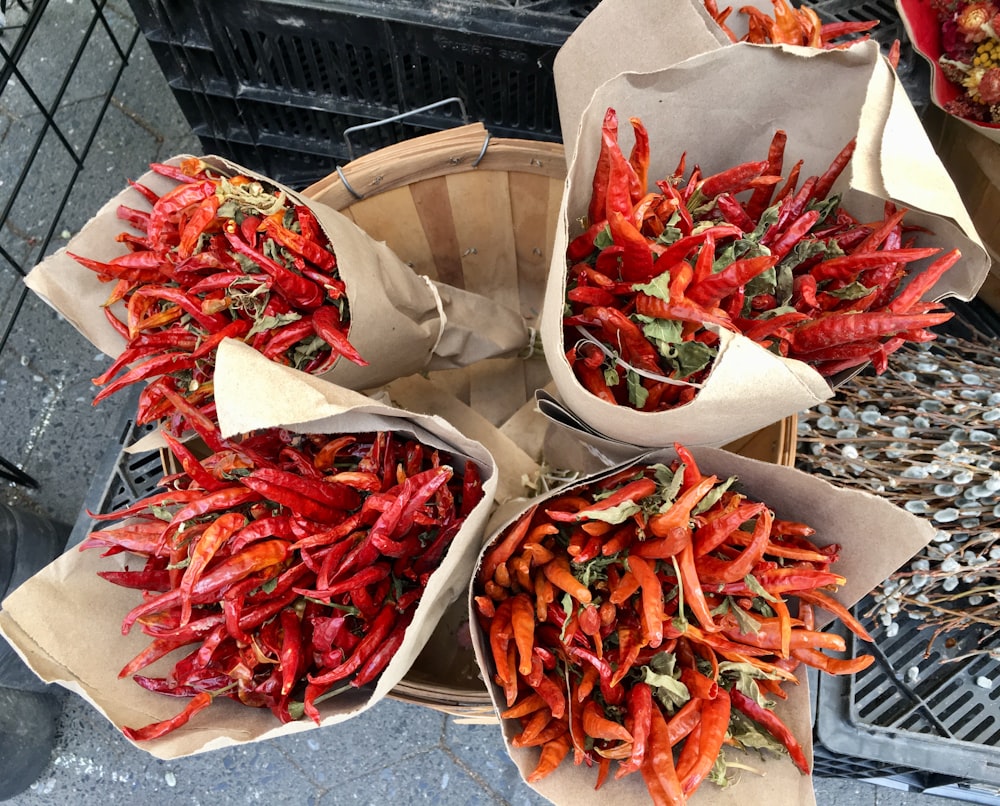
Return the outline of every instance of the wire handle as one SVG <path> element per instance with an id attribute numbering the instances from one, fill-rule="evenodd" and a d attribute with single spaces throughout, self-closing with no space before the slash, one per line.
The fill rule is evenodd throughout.
<path id="1" fill-rule="evenodd" d="M 450 104 L 457 104 L 460 110 L 463 124 L 467 124 L 469 120 L 464 101 L 460 97 L 454 96 L 430 104 L 379 120 L 353 126 L 344 130 L 343 136 L 349 160 L 353 160 L 355 156 L 353 146 L 350 139 L 350 135 L 356 132 L 399 121 Z"/>

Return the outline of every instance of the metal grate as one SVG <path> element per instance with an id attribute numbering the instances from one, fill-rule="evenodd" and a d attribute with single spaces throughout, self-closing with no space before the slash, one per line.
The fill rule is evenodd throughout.
<path id="1" fill-rule="evenodd" d="M 4 23 L 0 31 L 0 107 L 6 120 L 2 130 L 3 154 L 0 164 L 4 180 L 0 185 L 0 355 L 4 351 L 24 309 L 28 289 L 19 281 L 52 250 L 73 186 L 82 171 L 98 130 L 140 32 L 135 22 L 111 12 L 105 0 L 92 0 L 50 8 L 48 0 L 4 4 Z M 0 478 L 33 487 L 36 482 L 10 457 L 0 457 Z M 23 407 L 13 406 L 18 401 L 7 400 L 0 415 L 11 423 L 24 416 Z M 26 207 L 29 199 L 34 202 L 31 220 L 18 220 L 19 205 Z M 62 42 L 63 48 L 53 52 L 52 41 Z"/>

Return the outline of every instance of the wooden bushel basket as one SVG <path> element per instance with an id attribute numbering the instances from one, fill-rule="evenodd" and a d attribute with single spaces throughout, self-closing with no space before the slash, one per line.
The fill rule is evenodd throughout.
<path id="1" fill-rule="evenodd" d="M 304 190 L 305 195 L 341 211 L 375 239 L 382 240 L 421 275 L 484 295 L 520 311 L 529 325 L 537 329 L 566 173 L 562 145 L 515 139 L 491 139 L 482 125 L 473 124 L 402 142 L 359 158 Z M 546 421 L 534 411 L 534 392 L 551 381 L 545 360 L 538 354 L 524 358 L 491 359 L 463 369 L 432 373 L 429 380 L 440 393 L 453 395 L 487 420 L 535 461 L 540 461 Z M 456 715 L 468 721 L 497 721 L 471 648 L 467 641 L 466 604 L 462 599 L 450 609 L 414 666 L 393 693 L 396 698 Z M 746 456 L 791 466 L 795 453 L 795 418 L 789 418 L 725 447 Z"/>

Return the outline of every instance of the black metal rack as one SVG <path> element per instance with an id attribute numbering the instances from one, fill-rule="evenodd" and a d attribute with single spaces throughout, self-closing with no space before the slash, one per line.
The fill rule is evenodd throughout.
<path id="1" fill-rule="evenodd" d="M 0 0 L 3 21 L 0 30 L 0 110 L 6 113 L 6 127 L 0 130 L 3 155 L 0 168 L 0 355 L 7 347 L 24 307 L 28 289 L 19 281 L 55 247 L 76 180 L 83 170 L 100 125 L 140 33 L 134 19 L 114 12 L 105 0 L 95 0 L 52 7 L 47 0 Z M 34 481 L 10 455 L 0 458 L 0 478 L 33 487 Z M 1 416 L 16 418 L 15 401 L 0 399 Z M 16 220 L 17 211 L 29 209 L 28 200 L 34 200 L 32 221 Z M 50 48 L 53 40 L 64 44 L 57 52 Z"/>

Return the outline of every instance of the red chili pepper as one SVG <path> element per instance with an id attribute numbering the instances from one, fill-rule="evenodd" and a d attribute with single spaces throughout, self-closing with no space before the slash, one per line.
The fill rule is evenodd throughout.
<path id="1" fill-rule="evenodd" d="M 330 600 L 335 596 L 368 586 L 387 578 L 391 569 L 387 564 L 382 563 L 361 569 L 352 574 L 340 579 L 326 583 L 326 585 L 318 589 L 295 588 L 296 592 L 302 595 L 319 599 Z"/>
<path id="2" fill-rule="evenodd" d="M 350 361 L 360 366 L 367 366 L 368 362 L 362 357 L 348 340 L 346 331 L 340 317 L 339 310 L 332 306 L 325 306 L 317 309 L 313 312 L 312 321 L 313 327 L 317 335 L 329 344 L 334 354 L 345 357 Z"/>
<path id="3" fill-rule="evenodd" d="M 265 218 L 262 223 L 266 234 L 282 246 L 315 265 L 325 272 L 332 272 L 336 266 L 336 258 L 318 239 L 323 236 L 320 230 L 308 236 L 295 232 L 283 226 L 282 221 L 285 213 L 279 212 Z"/>
<path id="4" fill-rule="evenodd" d="M 740 203 L 730 193 L 724 193 L 716 197 L 715 201 L 717 209 L 725 221 L 737 227 L 744 233 L 752 232 L 756 227 L 755 219 L 751 217 Z"/>
<path id="5" fill-rule="evenodd" d="M 628 160 L 637 178 L 637 187 L 640 193 L 632 199 L 636 202 L 642 197 L 648 184 L 648 173 L 650 158 L 650 148 L 648 132 L 639 118 L 633 117 L 629 118 L 633 131 L 634 143 Z"/>
<path id="6" fill-rule="evenodd" d="M 778 129 L 773 136 L 769 148 L 766 167 L 764 171 L 766 175 L 779 176 L 782 171 L 785 147 L 787 142 L 787 135 L 785 131 Z M 769 184 L 756 187 L 745 207 L 747 216 L 754 222 L 758 221 L 766 208 L 770 205 L 774 190 L 774 185 Z"/>
<path id="7" fill-rule="evenodd" d="M 163 592 L 170 589 L 169 571 L 160 569 L 147 569 L 138 571 L 100 571 L 96 573 L 104 579 L 119 586 L 147 591 Z"/>
<path id="8" fill-rule="evenodd" d="M 271 540 L 253 544 L 238 555 L 227 557 L 202 576 L 195 584 L 191 597 L 194 603 L 210 601 L 221 593 L 226 587 L 255 572 L 274 567 L 286 560 L 290 551 L 288 542 L 277 540 Z M 150 599 L 132 610 L 124 617 L 122 625 L 122 633 L 127 634 L 135 622 L 143 616 L 178 606 L 181 599 L 181 592 L 176 588 Z"/>
<path id="9" fill-rule="evenodd" d="M 397 652 L 402 643 L 412 615 L 407 615 L 400 619 L 386 638 L 359 669 L 356 675 L 351 681 L 352 686 L 358 687 L 369 684 L 376 676 L 382 672 Z"/>
<path id="10" fill-rule="evenodd" d="M 803 749 L 791 731 L 777 715 L 771 710 L 764 707 L 734 688 L 729 692 L 733 706 L 762 727 L 785 747 L 791 759 L 804 775 L 809 775 L 812 771 Z"/>
<path id="11" fill-rule="evenodd" d="M 366 634 L 354 649 L 349 658 L 339 665 L 316 675 L 309 675 L 308 679 L 315 693 L 311 699 L 307 692 L 306 713 L 317 722 L 319 715 L 315 708 L 314 700 L 321 690 L 354 674 L 375 654 L 393 629 L 399 619 L 395 608 L 387 604 L 379 612 Z"/>
<path id="12" fill-rule="evenodd" d="M 860 312 L 841 316 L 828 314 L 800 325 L 793 330 L 792 345 L 796 352 L 806 353 L 821 349 L 832 344 L 880 337 L 913 330 L 931 327 L 943 323 L 952 317 L 952 312 L 927 314 L 898 314 L 879 312 Z"/>
<path id="13" fill-rule="evenodd" d="M 574 320 L 600 329 L 604 342 L 617 351 L 620 350 L 624 359 L 635 368 L 652 372 L 660 372 L 658 352 L 642 332 L 638 325 L 621 311 L 615 308 L 592 307 L 586 309 Z"/>
<path id="14" fill-rule="evenodd" d="M 581 511 L 573 512 L 554 510 L 545 510 L 548 517 L 557 522 L 578 522 L 590 519 L 587 513 L 606 511 L 627 502 L 636 503 L 654 494 L 657 488 L 656 482 L 652 479 L 643 477 L 623 485 L 610 494 L 592 503 L 587 503 Z"/>
<path id="15" fill-rule="evenodd" d="M 564 717 L 566 709 L 566 697 L 564 693 L 564 687 L 551 676 L 542 674 L 534 684 L 529 683 L 532 689 L 545 700 L 552 713 L 552 718 L 558 720 Z"/>
<path id="16" fill-rule="evenodd" d="M 273 278 L 276 291 L 296 307 L 306 310 L 312 310 L 322 305 L 324 300 L 324 292 L 316 283 L 298 274 L 249 245 L 238 235 L 235 226 L 226 226 L 223 231 L 228 243 L 235 252 L 251 260 L 264 272 Z"/>
<path id="17" fill-rule="evenodd" d="M 191 369 L 195 364 L 195 359 L 190 356 L 179 353 L 167 353 L 147 359 L 136 365 L 100 390 L 95 396 L 93 402 L 95 404 L 133 383 L 170 372 L 177 372 Z"/>
<path id="18" fill-rule="evenodd" d="M 218 196 L 213 194 L 200 202 L 186 222 L 182 231 L 177 249 L 177 254 L 180 259 L 185 259 L 192 255 L 200 238 L 216 220 L 216 216 L 221 200 Z"/>
<path id="19" fill-rule="evenodd" d="M 694 303 L 705 306 L 715 307 L 727 296 L 759 275 L 776 265 L 780 259 L 780 255 L 773 254 L 736 260 L 720 271 L 692 284 L 687 291 L 687 297 Z"/>
<path id="20" fill-rule="evenodd" d="M 856 138 L 852 138 L 837 155 L 827 170 L 819 178 L 816 182 L 812 192 L 812 199 L 823 200 L 828 196 L 837 179 L 850 162 L 856 147 Z"/>
<path id="21" fill-rule="evenodd" d="M 204 572 L 208 565 L 229 538 L 247 522 L 247 517 L 237 512 L 227 512 L 215 519 L 197 539 L 189 555 L 189 560 L 178 585 L 181 601 L 180 625 L 185 625 L 190 620 L 192 605 L 191 598 L 198 580 L 202 578 Z"/>
<path id="22" fill-rule="evenodd" d="M 625 693 L 622 688 L 614 683 L 615 671 L 608 661 L 579 646 L 569 645 L 565 649 L 566 654 L 579 661 L 584 662 L 597 671 L 600 682 L 600 689 L 605 702 L 609 705 L 617 705 L 621 703 Z"/>
<path id="23" fill-rule="evenodd" d="M 603 138 L 608 148 L 609 169 L 604 218 L 609 219 L 612 212 L 617 212 L 628 218 L 632 213 L 634 192 L 638 187 L 638 179 L 632 167 L 627 160 L 619 147 L 616 136 L 606 129 L 603 133 Z"/>
<path id="24" fill-rule="evenodd" d="M 617 115 L 614 109 L 610 108 L 606 111 L 602 127 L 602 134 L 599 153 L 592 182 L 592 190 L 588 216 L 591 227 L 598 226 L 603 230 L 603 223 L 608 218 L 606 213 L 608 189 L 611 169 L 610 154 L 610 143 L 617 143 L 618 133 L 618 124 Z M 591 238 L 591 248 L 594 243 Z"/>
<path id="25" fill-rule="evenodd" d="M 654 266 L 651 244 L 623 213 L 617 210 L 608 210 L 608 222 L 614 243 L 623 248 L 620 265 L 620 278 L 627 282 L 643 283 L 648 281 L 657 273 Z"/>
<path id="26" fill-rule="evenodd" d="M 572 349 L 567 354 L 567 360 L 573 370 L 574 374 L 584 388 L 592 394 L 610 404 L 617 405 L 618 401 L 614 393 L 608 384 L 605 374 L 598 366 L 593 366 L 586 361 L 577 358 L 578 350 Z"/>
<path id="27" fill-rule="evenodd" d="M 259 351 L 272 361 L 289 365 L 292 361 L 284 354 L 300 343 L 312 337 L 315 331 L 310 317 L 287 324 L 269 332 L 268 338 Z"/>
<path id="28" fill-rule="evenodd" d="M 123 734 L 132 741 L 146 741 L 160 737 L 187 723 L 194 715 L 211 705 L 213 698 L 209 692 L 199 692 L 180 713 L 166 720 L 154 723 L 138 729 L 127 727 L 122 728 Z"/>
<path id="29" fill-rule="evenodd" d="M 910 248 L 891 250 L 878 250 L 865 253 L 857 252 L 823 261 L 812 269 L 812 276 L 820 283 L 830 280 L 847 280 L 860 271 L 873 269 L 889 263 L 906 263 L 930 257 L 940 252 L 937 248 Z"/>
<path id="30" fill-rule="evenodd" d="M 635 311 L 639 314 L 661 319 L 689 321 L 700 325 L 706 323 L 716 324 L 728 330 L 736 330 L 735 325 L 726 313 L 716 308 L 704 307 L 687 300 L 679 302 L 668 302 L 658 297 L 650 296 L 644 293 L 638 293 L 635 298 Z"/>
<path id="31" fill-rule="evenodd" d="M 197 204 L 215 194 L 216 186 L 213 182 L 206 180 L 179 184 L 161 195 L 153 207 L 146 230 L 149 241 L 154 245 L 159 244 L 171 219 L 186 207 Z"/>
<path id="32" fill-rule="evenodd" d="M 277 503 L 287 505 L 295 511 L 320 522 L 335 522 L 339 517 L 334 513 L 352 511 L 362 503 L 357 491 L 345 485 L 317 479 L 311 479 L 272 467 L 257 467 L 241 480 L 242 484 Z"/>
<path id="33" fill-rule="evenodd" d="M 751 181 L 761 176 L 769 163 L 765 160 L 748 162 L 724 170 L 701 180 L 696 187 L 698 198 L 703 199 L 713 199 L 723 193 L 737 193 L 751 186 Z"/>
<path id="34" fill-rule="evenodd" d="M 160 175 L 174 180 L 183 184 L 195 183 L 205 178 L 204 164 L 197 160 L 184 160 L 179 166 L 156 162 L 150 164 L 151 170 Z"/>
<path id="35" fill-rule="evenodd" d="M 930 291 L 943 274 L 951 268 L 961 258 L 961 252 L 956 248 L 939 257 L 929 266 L 918 274 L 911 278 L 903 289 L 888 305 L 888 311 L 895 313 L 905 313 L 911 311 L 926 293 Z"/>

